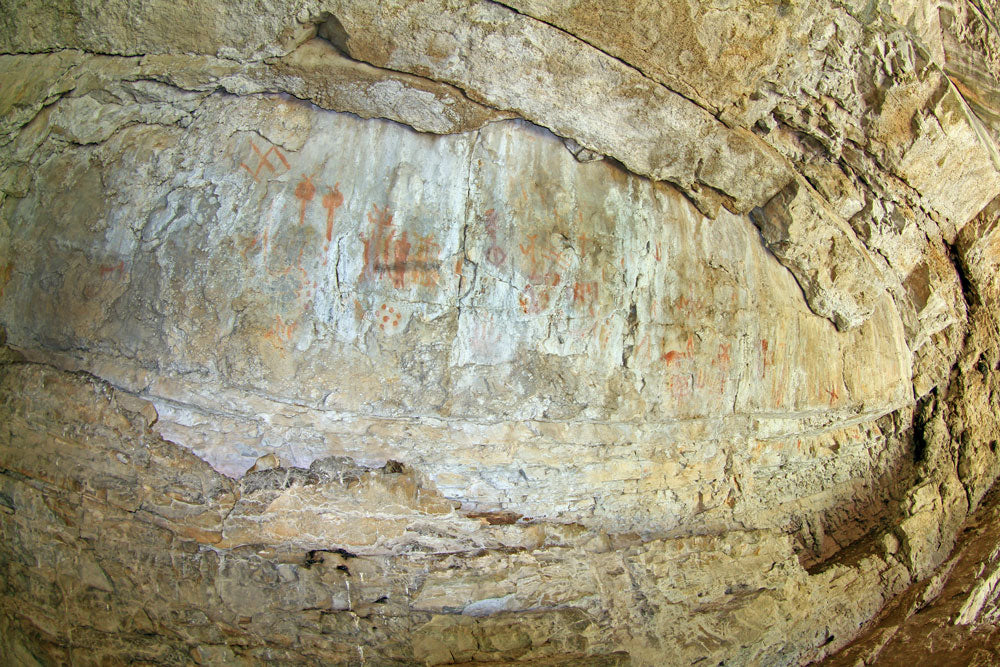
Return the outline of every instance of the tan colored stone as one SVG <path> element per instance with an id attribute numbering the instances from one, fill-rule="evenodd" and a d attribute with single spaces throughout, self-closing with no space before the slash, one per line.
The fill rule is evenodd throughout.
<path id="1" fill-rule="evenodd" d="M 128 0 L 33 7 L 15 0 L 0 22 L 0 61 L 0 338 L 17 348 L 0 350 L 0 652 L 26 664 L 314 664 L 511 663 L 792 665 L 819 659 L 843 646 L 894 597 L 946 559 L 962 523 L 999 476 L 996 158 L 992 110 L 995 12 L 967 2 L 847 2 L 599 3 L 556 0 L 260 3 L 224 11 L 204 1 L 140 7 Z M 997 617 L 988 585 L 955 610 L 979 622 Z M 943 573 L 911 600 L 918 607 L 948 596 Z M 897 622 L 870 657 L 906 633 Z"/>
<path id="2" fill-rule="evenodd" d="M 674 183 L 687 190 L 698 184 L 721 192 L 733 208 L 743 212 L 766 201 L 793 177 L 789 166 L 775 152 L 749 132 L 728 128 L 701 108 L 616 59 L 591 48 L 570 35 L 497 5 L 469 2 L 446 6 L 442 3 L 383 3 L 377 6 L 340 2 L 329 5 L 347 35 L 344 44 L 350 56 L 383 67 L 405 71 L 454 84 L 471 96 L 501 110 L 512 111 L 598 153 L 614 157 L 636 173 Z"/>
<path id="3" fill-rule="evenodd" d="M 554 25 L 625 62 L 677 92 L 716 112 L 730 106 L 746 104 L 768 78 L 773 77 L 785 59 L 796 57 L 797 42 L 809 28 L 816 15 L 809 2 L 783 5 L 754 2 L 717 6 L 685 1 L 665 4 L 648 2 L 601 2 L 594 0 L 504 0 L 504 4 L 542 21 Z"/>
<path id="4" fill-rule="evenodd" d="M 797 181 L 787 187 L 764 206 L 755 210 L 753 217 L 769 247 L 794 274 L 812 310 L 819 315 L 830 318 L 841 330 L 856 327 L 866 320 L 874 310 L 876 301 L 883 292 L 884 278 L 848 225 L 827 208 L 804 181 Z"/>
<path id="5" fill-rule="evenodd" d="M 507 116 L 469 100 L 460 90 L 422 78 L 376 68 L 345 58 L 327 41 L 313 38 L 286 56 L 274 60 L 265 68 L 259 68 L 254 74 L 265 82 L 268 90 L 288 92 L 327 109 L 352 112 L 366 118 L 383 117 L 407 124 L 418 130 L 439 133 L 452 133 L 477 129 L 486 123 Z"/>

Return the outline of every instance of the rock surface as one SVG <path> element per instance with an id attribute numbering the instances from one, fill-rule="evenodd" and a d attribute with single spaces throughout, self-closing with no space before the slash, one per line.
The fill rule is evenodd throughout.
<path id="1" fill-rule="evenodd" d="M 991 665 L 1000 662 L 1000 538 L 997 532 L 1000 521 L 997 495 L 995 491 L 963 529 L 959 543 L 949 557 L 927 581 L 902 595 L 880 615 L 878 622 L 860 639 L 838 654 L 820 662 L 825 667 L 880 665 L 942 664 Z"/>
<path id="2" fill-rule="evenodd" d="M 623 3 L 560 0 L 264 3 L 223 11 L 214 4 L 64 3 L 47 8 L 9 0 L 0 9 L 0 304 L 0 424 L 0 563 L 4 568 L 0 648 L 19 664 L 148 662 L 160 664 L 439 664 L 477 662 L 548 664 L 803 664 L 844 647 L 895 596 L 935 572 L 1000 472 L 999 178 L 995 16 L 974 2 Z"/>

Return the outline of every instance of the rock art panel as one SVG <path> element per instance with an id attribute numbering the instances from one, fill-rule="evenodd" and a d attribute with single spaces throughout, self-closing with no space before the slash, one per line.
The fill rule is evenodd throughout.
<path id="1" fill-rule="evenodd" d="M 908 585 L 935 572 L 1000 473 L 997 285 L 996 10 L 977 2 L 625 3 L 551 0 L 261 3 L 224 12 L 206 1 L 140 7 L 129 0 L 37 6 L 11 0 L 0 18 L 0 246 L 0 652 L 19 663 L 388 664 L 491 662 L 618 664 L 803 664 L 839 649 Z"/>
<path id="2" fill-rule="evenodd" d="M 13 343 L 39 356 L 102 374 L 152 400 L 160 413 L 159 431 L 235 477 L 271 450 L 300 467 L 332 454 L 417 465 L 449 497 L 473 507 L 663 530 L 692 521 L 699 508 L 737 497 L 727 457 L 752 446 L 753 437 L 789 437 L 800 424 L 877 417 L 908 401 L 910 368 L 901 323 L 888 302 L 872 302 L 869 322 L 845 334 L 808 310 L 794 277 L 769 255 L 749 218 L 724 213 L 707 220 L 675 188 L 629 175 L 609 162 L 579 163 L 553 134 L 521 121 L 492 124 L 475 133 L 436 138 L 384 121 L 365 121 L 277 98 L 258 98 L 251 108 L 213 94 L 183 135 L 149 126 L 121 128 L 103 142 L 71 149 L 39 166 L 45 182 L 65 183 L 64 191 L 41 186 L 3 208 L 12 230 L 9 253 L 22 268 L 11 272 L 0 307 Z M 685 472 L 671 460 L 689 448 L 697 453 Z M 32 222 L 44 209 L 58 232 Z M 648 511 L 664 501 L 677 509 L 668 515 Z"/>

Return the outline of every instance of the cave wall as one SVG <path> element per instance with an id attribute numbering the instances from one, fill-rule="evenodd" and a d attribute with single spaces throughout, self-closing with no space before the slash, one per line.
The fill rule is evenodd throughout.
<path id="1" fill-rule="evenodd" d="M 997 15 L 979 2 L 596 3 L 584 1 L 263 2 L 250 6 L 64 2 L 45 7 L 4 0 L 0 10 L 0 316 L 6 342 L 0 361 L 0 561 L 4 568 L 0 645 L 16 664 L 99 663 L 230 664 L 529 662 L 535 664 L 801 664 L 844 646 L 893 597 L 937 568 L 998 474 L 1000 191 Z"/>

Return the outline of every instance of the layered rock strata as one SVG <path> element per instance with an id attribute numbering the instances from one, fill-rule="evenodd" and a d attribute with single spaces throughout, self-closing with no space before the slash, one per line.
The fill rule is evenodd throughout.
<path id="1" fill-rule="evenodd" d="M 0 10 L 0 315 L 7 339 L 0 369 L 0 561 L 4 566 L 0 645 L 19 664 L 149 662 L 163 664 L 369 663 L 800 664 L 845 646 L 891 599 L 945 561 L 960 527 L 999 475 L 1000 160 L 996 142 L 996 16 L 976 2 L 648 4 L 565 1 L 374 3 L 341 1 L 219 6 L 68 2 L 46 9 L 8 0 Z"/>

